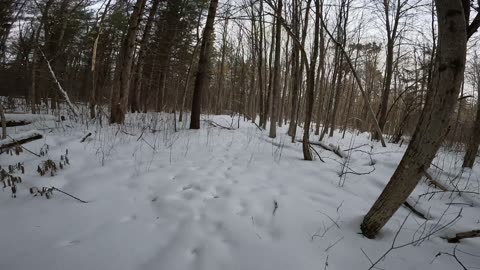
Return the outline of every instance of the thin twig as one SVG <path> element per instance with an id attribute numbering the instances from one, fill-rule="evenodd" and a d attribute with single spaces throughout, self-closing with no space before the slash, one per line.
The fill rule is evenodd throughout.
<path id="1" fill-rule="evenodd" d="M 68 193 L 57 188 L 53 186 L 51 187 L 54 191 L 55 190 L 77 200 L 81 202 L 82 203 L 88 203 L 88 201 L 85 201 Z"/>
<path id="2" fill-rule="evenodd" d="M 13 138 L 11 136 L 7 135 L 7 137 L 11 139 L 14 142 L 18 144 L 21 148 L 34 155 L 38 157 L 42 157 L 41 156 L 28 149 L 21 144 Z"/>

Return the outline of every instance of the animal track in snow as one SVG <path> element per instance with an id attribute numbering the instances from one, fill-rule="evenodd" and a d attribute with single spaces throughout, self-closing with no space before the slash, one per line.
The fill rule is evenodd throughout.
<path id="1" fill-rule="evenodd" d="M 137 217 L 134 213 L 133 215 L 125 216 L 120 219 L 120 223 L 124 223 L 136 220 L 137 218 Z"/>
<path id="2" fill-rule="evenodd" d="M 58 247 L 65 247 L 72 246 L 80 244 L 80 240 L 66 240 L 68 241 L 64 241 L 58 244 Z"/>

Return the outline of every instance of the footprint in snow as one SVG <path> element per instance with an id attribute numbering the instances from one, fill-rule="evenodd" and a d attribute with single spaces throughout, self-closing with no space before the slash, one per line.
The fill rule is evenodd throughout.
<path id="1" fill-rule="evenodd" d="M 193 199 L 195 195 L 193 191 L 186 191 L 182 193 L 182 197 L 186 200 L 191 200 Z"/>
<path id="2" fill-rule="evenodd" d="M 137 219 L 137 216 L 135 215 L 131 215 L 129 216 L 125 216 L 120 219 L 120 223 L 124 223 L 132 221 Z"/>
<path id="3" fill-rule="evenodd" d="M 185 191 L 191 189 L 193 187 L 190 183 L 189 185 L 185 186 L 182 187 L 182 191 Z"/>
<path id="4" fill-rule="evenodd" d="M 80 240 L 69 240 L 61 242 L 58 245 L 58 247 L 65 247 L 77 245 L 80 243 Z"/>

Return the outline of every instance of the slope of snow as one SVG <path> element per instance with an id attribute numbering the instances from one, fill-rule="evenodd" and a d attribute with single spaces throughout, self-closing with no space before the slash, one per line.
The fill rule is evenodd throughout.
<path id="1" fill-rule="evenodd" d="M 406 148 L 393 145 L 383 148 L 378 144 L 370 142 L 366 134 L 355 136 L 348 132 L 344 140 L 338 132 L 326 142 L 340 146 L 350 158 L 347 164 L 333 153 L 316 148 L 325 161 L 303 161 L 301 143 L 291 143 L 289 137 L 285 135 L 286 127 L 279 129 L 279 136 L 273 140 L 251 123 L 240 121 L 240 129 L 228 130 L 206 125 L 201 130 L 192 131 L 180 126 L 178 133 L 173 132 L 170 115 L 150 118 L 140 114 L 130 116 L 125 128 L 89 126 L 92 136 L 83 143 L 79 142 L 88 132 L 82 125 L 72 129 L 55 129 L 45 139 L 24 145 L 37 153 L 46 143 L 49 147 L 48 156 L 40 159 L 28 153 L 17 156 L 0 156 L 1 166 L 23 162 L 26 169 L 16 199 L 10 198 L 7 188 L 0 195 L 0 269 L 173 269 L 177 270 L 188 269 L 223 270 L 234 269 L 367 269 L 389 249 L 401 224 L 406 221 L 395 242 L 395 247 L 424 237 L 415 244 L 393 250 L 376 266 L 383 269 L 462 269 L 452 256 L 434 256 L 440 252 L 453 252 L 454 245 L 447 243 L 442 237 L 480 226 L 478 195 L 460 196 L 448 193 L 422 197 L 416 206 L 431 218 L 425 222 L 405 208 L 400 209 L 375 240 L 368 240 L 359 233 L 360 222 L 392 175 Z M 480 174 L 478 163 L 473 171 L 458 173 L 462 153 L 442 151 L 434 162 L 445 171 L 434 170 L 432 174 L 441 182 L 456 184 L 459 189 L 478 190 Z M 468 254 L 480 255 L 480 239 L 467 239 L 458 244 L 456 253 L 466 267 L 480 267 L 480 258 Z M 40 177 L 36 171 L 37 165 L 48 158 L 58 162 L 67 149 L 70 165 L 53 177 Z M 27 190 L 30 186 L 45 187 L 54 186 L 89 202 L 84 204 L 57 192 L 48 200 L 43 197 L 32 197 Z M 237 119 L 217 115 L 213 120 L 220 125 L 237 127 Z M 422 182 L 411 197 L 411 202 L 418 201 L 418 195 L 436 190 Z M 428 238 L 424 236 L 455 219 L 462 207 L 462 216 L 456 223 Z M 153 133 L 143 127 L 149 125 Z M 474 204 L 471 208 L 463 203 Z"/>

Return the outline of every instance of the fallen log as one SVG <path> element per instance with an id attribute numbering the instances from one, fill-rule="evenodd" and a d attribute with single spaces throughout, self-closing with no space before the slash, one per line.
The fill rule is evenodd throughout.
<path id="1" fill-rule="evenodd" d="M 309 141 L 309 144 L 319 146 L 326 150 L 334 153 L 341 158 L 347 158 L 347 156 L 345 152 L 341 150 L 339 146 L 334 146 L 336 145 L 330 144 L 328 145 L 320 141 L 316 142 L 312 141 Z M 297 140 L 298 142 L 302 142 L 302 140 Z"/>
<path id="2" fill-rule="evenodd" d="M 80 142 L 82 143 L 86 141 L 86 139 L 90 137 L 91 135 L 92 137 L 92 133 L 90 132 L 84 136 L 81 140 Z"/>
<path id="3" fill-rule="evenodd" d="M 2 152 L 6 150 L 17 146 L 43 138 L 42 134 L 36 131 L 31 131 L 23 133 L 22 133 L 12 137 L 2 140 L 0 140 L 0 152 Z"/>
<path id="4" fill-rule="evenodd" d="M 231 130 L 236 130 L 231 126 L 229 127 L 221 125 L 217 123 L 212 120 L 201 120 L 207 123 L 213 127 L 217 127 L 222 129 Z"/>
<path id="5" fill-rule="evenodd" d="M 423 213 L 416 209 L 407 201 L 405 201 L 404 204 L 405 207 L 412 211 L 412 213 L 413 213 L 419 217 L 425 220 L 429 220 L 428 219 Z"/>
<path id="6" fill-rule="evenodd" d="M 334 153 L 338 155 L 339 157 L 343 158 L 347 158 L 347 154 L 341 150 L 339 146 L 336 146 L 330 143 L 329 145 Z"/>
<path id="7" fill-rule="evenodd" d="M 11 127 L 22 126 L 26 125 L 31 124 L 31 122 L 25 121 L 24 120 L 20 121 L 10 120 L 11 121 L 7 121 L 6 124 L 7 127 Z"/>
<path id="8" fill-rule="evenodd" d="M 441 190 L 446 192 L 450 190 L 449 189 L 437 181 L 426 171 L 425 170 L 424 174 L 426 178 L 430 185 L 431 185 Z"/>
<path id="9" fill-rule="evenodd" d="M 6 123 L 7 127 L 11 127 L 22 126 L 26 125 L 40 121 L 55 121 L 56 117 L 52 115 L 39 114 L 17 113 L 7 113 L 9 114 L 5 114 Z"/>
<path id="10" fill-rule="evenodd" d="M 480 237 L 480 228 L 479 230 L 475 230 L 464 232 L 457 233 L 456 236 L 451 238 L 447 238 L 447 241 L 450 243 L 459 243 L 461 239 L 472 238 Z"/>

